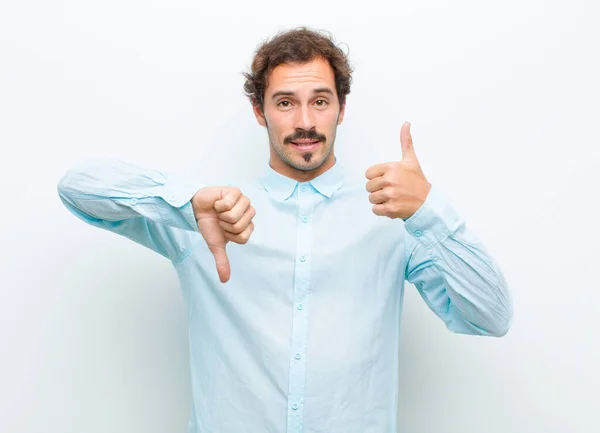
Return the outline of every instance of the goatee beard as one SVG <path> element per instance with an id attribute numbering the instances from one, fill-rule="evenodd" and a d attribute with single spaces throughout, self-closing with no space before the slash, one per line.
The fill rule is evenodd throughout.
<path id="1" fill-rule="evenodd" d="M 311 161 L 313 154 L 311 153 L 306 153 L 302 155 L 304 160 L 305 160 L 305 162 L 309 163 Z"/>

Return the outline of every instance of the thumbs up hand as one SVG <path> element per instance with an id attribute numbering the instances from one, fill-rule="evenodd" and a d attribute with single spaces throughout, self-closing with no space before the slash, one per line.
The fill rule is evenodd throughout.
<path id="1" fill-rule="evenodd" d="M 365 187 L 370 194 L 369 201 L 374 204 L 373 211 L 376 215 L 392 218 L 401 218 L 405 220 L 411 216 L 421 207 L 430 191 L 431 186 L 422 171 L 414 149 L 410 132 L 410 123 L 406 122 L 402 125 L 400 137 L 402 153 L 402 160 L 395 162 L 390 162 L 371 166 L 364 175 L 369 179 Z"/>
<path id="2" fill-rule="evenodd" d="M 226 251 L 226 244 L 230 241 L 240 244 L 246 243 L 254 229 L 252 219 L 256 213 L 248 198 L 242 194 L 238 188 L 232 187 L 220 187 L 216 186 L 202 188 L 196 192 L 192 199 L 192 206 L 199 230 L 202 235 L 215 259 L 217 269 L 220 280 L 223 284 L 230 279 L 230 266 Z"/>

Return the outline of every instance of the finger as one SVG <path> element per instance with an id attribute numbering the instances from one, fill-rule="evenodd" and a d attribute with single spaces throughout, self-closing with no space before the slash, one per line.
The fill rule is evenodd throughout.
<path id="1" fill-rule="evenodd" d="M 366 190 L 371 193 L 382 189 L 385 187 L 391 185 L 385 176 L 379 176 L 367 182 L 366 186 Z"/>
<path id="2" fill-rule="evenodd" d="M 366 178 L 370 180 L 383 175 L 386 171 L 387 167 L 385 163 L 383 164 L 378 164 L 373 166 L 368 169 L 365 173 Z"/>
<path id="3" fill-rule="evenodd" d="M 241 218 L 246 212 L 250 206 L 250 200 L 245 196 L 241 196 L 239 199 L 231 209 L 227 211 L 219 213 L 218 217 L 221 220 L 229 223 L 234 224 L 241 219 Z"/>
<path id="4" fill-rule="evenodd" d="M 231 210 L 239 200 L 242 195 L 241 191 L 236 188 L 228 188 L 222 190 L 222 194 L 221 199 L 215 201 L 214 205 L 214 209 L 218 212 L 225 212 Z"/>
<path id="5" fill-rule="evenodd" d="M 375 204 L 372 208 L 374 214 L 380 216 L 386 216 L 387 212 L 386 204 L 384 203 L 382 204 Z"/>
<path id="6" fill-rule="evenodd" d="M 254 230 L 254 224 L 255 223 L 251 222 L 250 223 L 243 232 L 239 234 L 235 234 L 227 232 L 225 232 L 225 237 L 229 240 L 236 243 L 240 244 L 244 244 L 249 240 L 250 236 Z"/>
<path id="7" fill-rule="evenodd" d="M 208 246 L 215 259 L 218 274 L 221 282 L 224 283 L 228 281 L 230 277 L 230 265 L 228 257 L 226 253 L 225 246 Z"/>
<path id="8" fill-rule="evenodd" d="M 410 122 L 405 122 L 402 126 L 400 134 L 402 157 L 403 161 L 413 160 L 417 160 L 416 154 L 414 149 L 413 144 L 412 136 L 410 132 Z"/>
<path id="9" fill-rule="evenodd" d="M 250 223 L 252 219 L 256 213 L 254 206 L 249 206 L 248 210 L 244 214 L 238 221 L 233 224 L 219 219 L 219 225 L 227 232 L 234 234 L 239 234 L 243 232 Z"/>
<path id="10" fill-rule="evenodd" d="M 368 198 L 369 198 L 369 201 L 373 204 L 380 204 L 384 203 L 390 199 L 390 198 L 385 189 L 375 192 L 370 194 Z"/>

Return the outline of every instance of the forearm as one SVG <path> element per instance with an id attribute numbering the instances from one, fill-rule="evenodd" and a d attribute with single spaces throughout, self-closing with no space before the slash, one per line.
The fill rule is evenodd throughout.
<path id="1" fill-rule="evenodd" d="M 71 168 L 62 178 L 58 184 L 58 195 L 69 211 L 88 224 L 122 235 L 151 249 L 172 260 L 177 260 L 195 241 L 196 237 L 200 235 L 190 200 L 200 186 L 190 184 L 176 176 L 169 175 L 160 171 L 142 168 L 122 161 L 104 158 L 87 160 Z"/>
<path id="2" fill-rule="evenodd" d="M 407 244 L 407 279 L 415 284 L 421 295 L 430 307 L 446 324 L 452 332 L 500 336 L 506 334 L 512 321 L 513 311 L 513 303 L 510 290 L 500 268 L 481 242 L 458 215 L 436 188 L 421 209 L 405 222 L 405 227 L 409 237 Z"/>
<path id="3" fill-rule="evenodd" d="M 157 170 L 147 169 L 114 159 L 103 158 L 101 159 L 90 159 L 78 164 L 65 173 L 58 184 L 58 193 L 65 206 L 93 219 L 111 222 L 141 217 L 185 230 L 197 231 L 190 200 L 199 187 L 189 184 L 176 177 Z"/>

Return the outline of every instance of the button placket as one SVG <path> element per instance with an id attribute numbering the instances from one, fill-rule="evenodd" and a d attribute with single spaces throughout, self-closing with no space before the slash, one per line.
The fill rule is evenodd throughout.
<path id="1" fill-rule="evenodd" d="M 297 306 L 292 311 L 292 334 L 290 352 L 288 400 L 289 404 L 287 424 L 287 432 L 302 433 L 303 417 L 303 408 L 306 364 L 306 352 L 309 310 L 308 300 L 310 284 L 310 257 L 312 242 L 312 227 L 310 216 L 314 209 L 315 192 L 309 185 L 301 184 L 299 190 L 298 197 L 296 233 L 297 237 L 297 244 L 293 296 L 293 305 Z"/>

